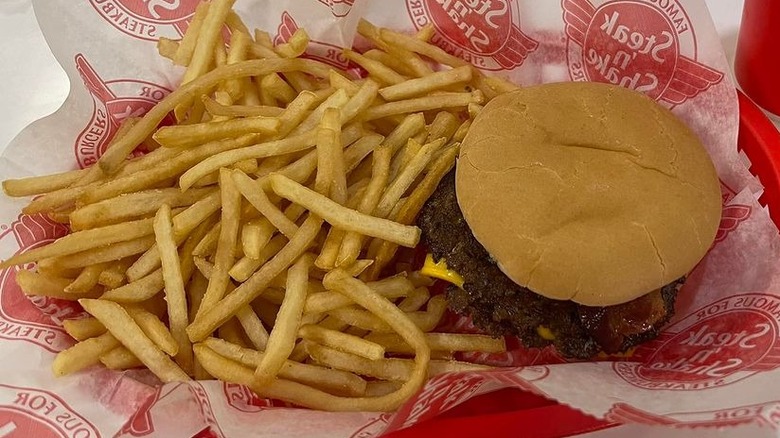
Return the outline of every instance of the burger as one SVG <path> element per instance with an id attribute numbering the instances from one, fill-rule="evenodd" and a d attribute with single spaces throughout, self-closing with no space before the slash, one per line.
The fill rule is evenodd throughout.
<path id="1" fill-rule="evenodd" d="M 619 86 L 586 82 L 569 82 L 528 87 L 496 97 L 483 108 L 463 141 L 456 167 L 444 178 L 417 218 L 429 253 L 425 270 L 452 282 L 447 291 L 451 309 L 470 316 L 476 326 L 493 335 L 515 335 L 527 348 L 553 345 L 561 355 L 571 358 L 589 358 L 601 353 L 618 354 L 655 337 L 673 315 L 676 297 L 690 272 L 700 262 L 714 241 L 721 214 L 720 184 L 713 163 L 697 136 L 673 113 L 642 94 Z"/>

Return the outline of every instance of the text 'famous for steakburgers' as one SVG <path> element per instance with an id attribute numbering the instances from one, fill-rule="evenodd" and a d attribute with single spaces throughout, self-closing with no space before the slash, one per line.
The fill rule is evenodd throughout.
<path id="1" fill-rule="evenodd" d="M 495 335 L 517 335 L 527 348 L 553 344 L 561 355 L 584 359 L 600 353 L 620 353 L 654 337 L 673 314 L 676 296 L 688 275 L 712 245 L 720 221 L 721 199 L 719 180 L 710 157 L 694 133 L 670 111 L 640 93 L 615 86 L 596 83 L 557 83 L 526 88 L 494 98 L 479 114 L 463 142 L 456 169 L 443 180 L 417 219 L 430 252 L 425 271 L 462 284 L 447 288 L 451 308 L 472 317 L 475 325 Z"/>

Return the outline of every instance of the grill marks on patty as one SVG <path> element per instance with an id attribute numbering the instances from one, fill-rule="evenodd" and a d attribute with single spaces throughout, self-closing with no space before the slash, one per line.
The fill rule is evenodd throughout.
<path id="1" fill-rule="evenodd" d="M 449 267 L 457 271 L 465 280 L 463 290 L 451 285 L 447 291 L 451 309 L 459 313 L 470 315 L 477 326 L 493 335 L 516 335 L 526 347 L 542 347 L 553 344 L 562 356 L 574 358 L 589 358 L 601 352 L 610 353 L 622 352 L 636 345 L 656 337 L 660 329 L 673 315 L 676 295 L 684 280 L 680 279 L 637 299 L 620 305 L 604 307 L 587 307 L 568 301 L 551 300 L 518 285 L 502 273 L 490 256 L 472 234 L 458 206 L 455 189 L 455 173 L 453 169 L 442 181 L 421 212 L 417 222 L 423 232 L 423 240 L 436 260 L 445 258 Z M 551 341 L 543 339 L 536 330 L 540 325 L 549 328 L 556 337 Z"/>

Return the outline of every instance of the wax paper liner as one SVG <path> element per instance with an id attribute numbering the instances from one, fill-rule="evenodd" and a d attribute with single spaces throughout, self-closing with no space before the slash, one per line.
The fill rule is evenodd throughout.
<path id="1" fill-rule="evenodd" d="M 0 272 L 0 354 L 7 359 L 0 364 L 0 436 L 12 433 L 35 437 L 185 436 L 252 437 L 315 436 L 372 437 L 424 421 L 474 396 L 504 387 L 518 387 L 550 397 L 598 417 L 617 422 L 684 427 L 759 425 L 770 436 L 776 436 L 780 409 L 779 278 L 780 238 L 765 209 L 756 202 L 761 187 L 736 151 L 738 113 L 735 91 L 719 41 L 703 0 L 570 0 L 542 2 L 527 0 L 318 0 L 278 1 L 239 0 L 235 6 L 249 26 L 266 30 L 276 42 L 284 42 L 298 28 L 305 28 L 313 39 L 307 55 L 341 68 L 351 68 L 340 53 L 340 47 L 366 48 L 366 41 L 354 37 L 358 19 L 364 17 L 379 25 L 408 33 L 432 23 L 434 43 L 484 70 L 524 85 L 573 80 L 612 82 L 642 91 L 671 109 L 696 131 L 712 156 L 723 184 L 724 214 L 714 247 L 692 274 L 679 298 L 676 317 L 656 341 L 645 344 L 626 359 L 568 363 L 553 351 L 517 348 L 501 355 L 464 354 L 462 358 L 510 367 L 488 372 L 437 376 L 396 413 L 327 413 L 295 408 L 282 403 L 260 399 L 242 386 L 217 382 L 159 385 L 144 371 L 112 372 L 95 367 L 73 376 L 56 379 L 49 374 L 53 355 L 73 344 L 61 327 L 61 320 L 83 316 L 80 307 L 48 298 L 27 299 L 15 284 L 16 267 Z M 155 44 L 160 37 L 179 38 L 188 26 L 197 0 L 33 0 L 35 11 L 48 44 L 70 78 L 71 90 L 66 102 L 55 114 L 31 124 L 9 146 L 0 159 L 0 178 L 19 177 L 88 166 L 96 161 L 124 117 L 142 114 L 174 88 L 183 71 L 157 55 Z M 19 215 L 23 200 L 0 199 L 0 253 L 3 257 L 41 245 L 67 232 L 66 228 L 43 217 Z M 449 326 L 459 331 L 476 331 L 464 317 Z"/>

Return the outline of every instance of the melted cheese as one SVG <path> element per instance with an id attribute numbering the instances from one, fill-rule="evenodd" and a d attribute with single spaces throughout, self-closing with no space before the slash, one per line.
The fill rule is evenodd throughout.
<path id="1" fill-rule="evenodd" d="M 427 276 L 444 280 L 462 288 L 465 280 L 455 271 L 448 268 L 445 259 L 442 259 L 435 263 L 431 254 L 427 254 L 425 260 L 423 267 L 420 269 L 420 273 Z"/>

